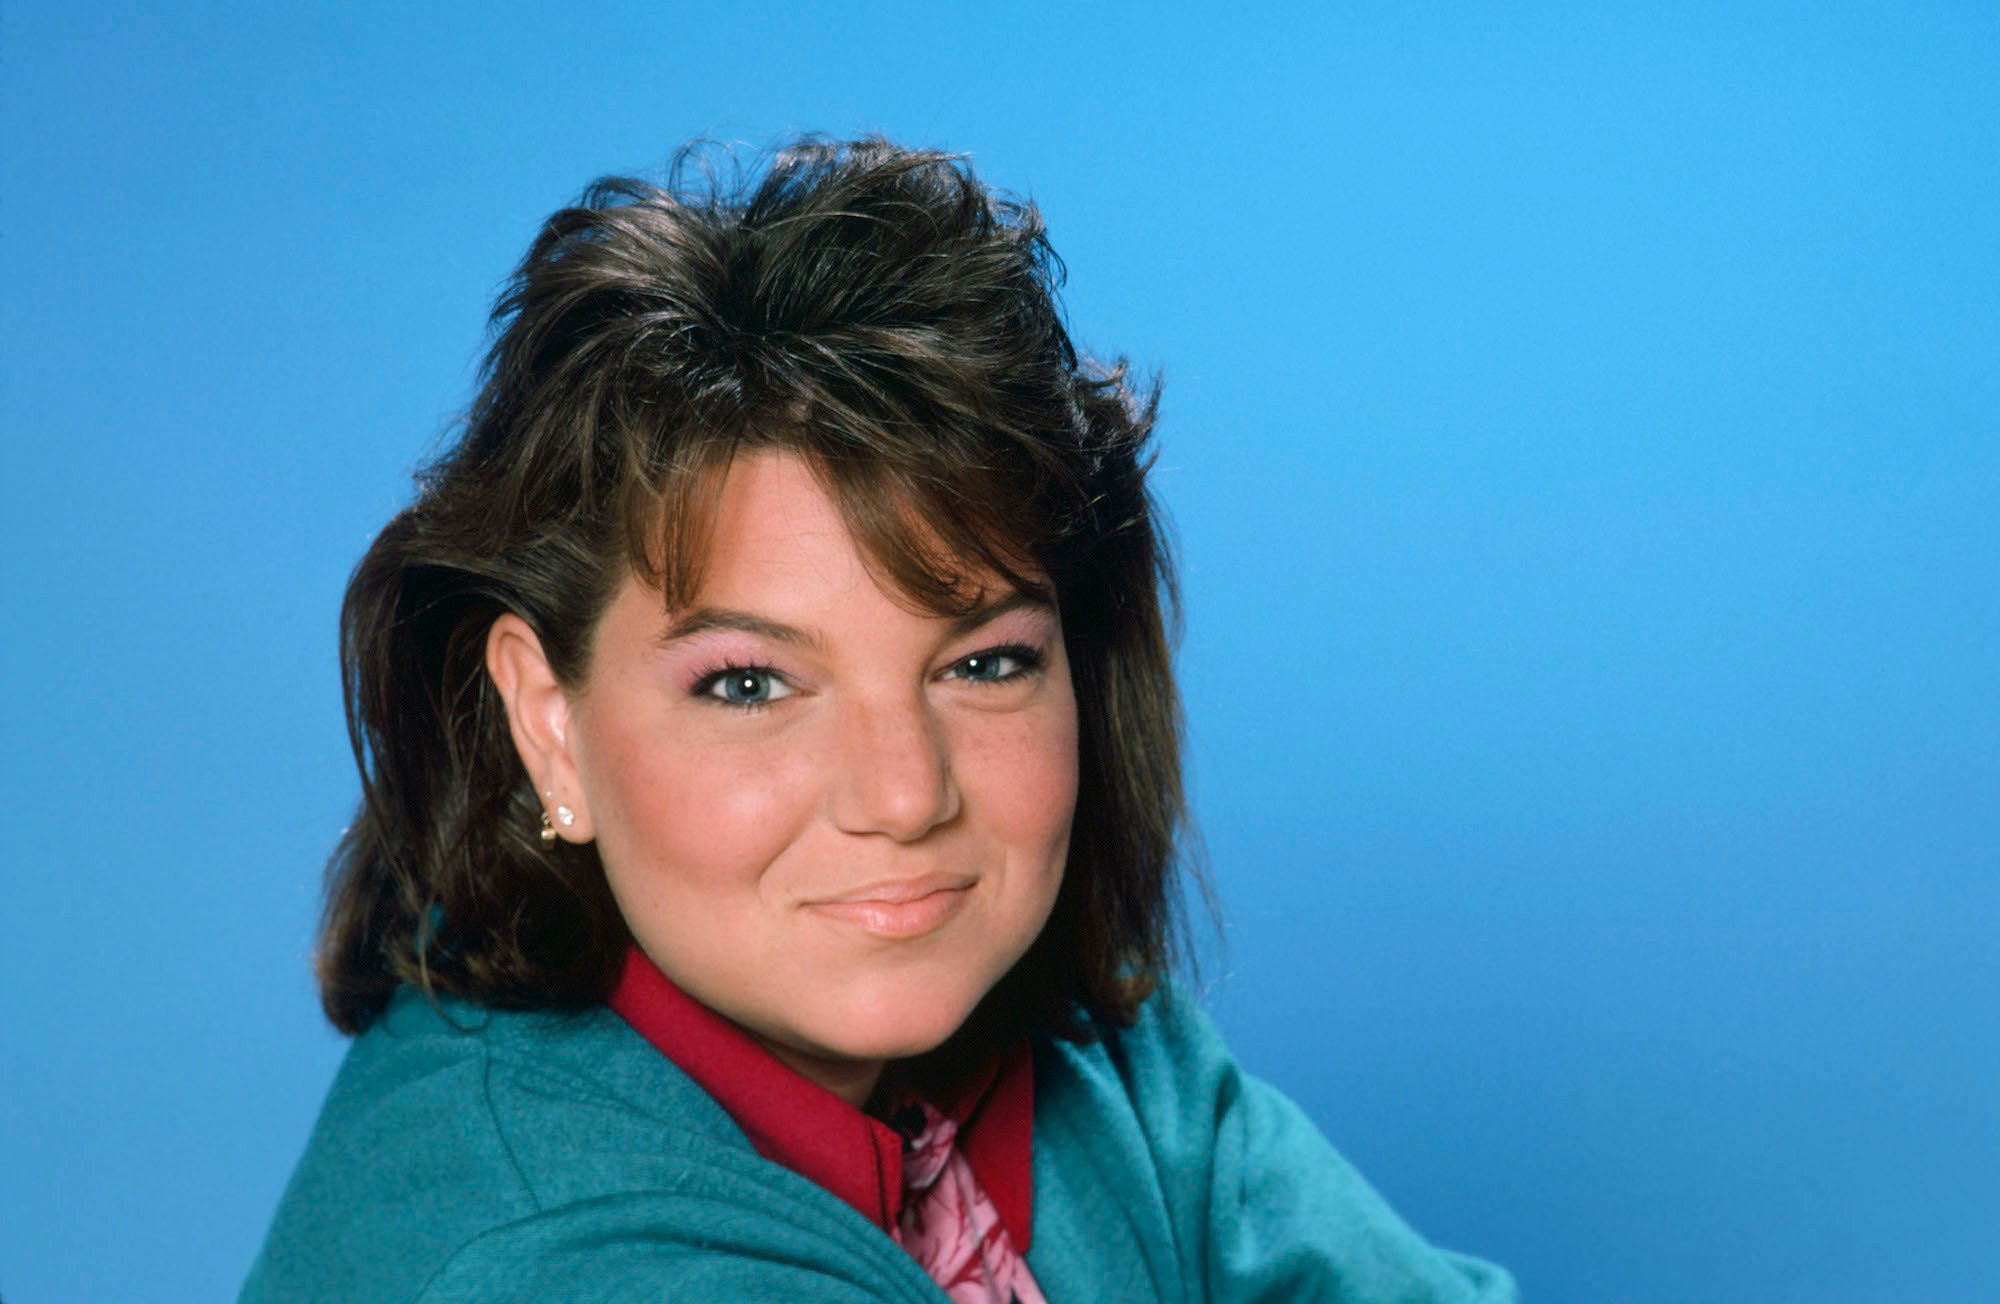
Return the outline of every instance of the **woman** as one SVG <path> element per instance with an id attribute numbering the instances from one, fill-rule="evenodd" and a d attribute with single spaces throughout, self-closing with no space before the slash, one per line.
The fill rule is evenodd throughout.
<path id="1" fill-rule="evenodd" d="M 334 864 L 318 970 L 329 1017 L 356 1039 L 246 1287 L 246 1298 L 953 1300 L 1511 1299 L 1504 1272 L 1432 1249 L 1396 1219 L 1287 1101 L 1238 1072 L 1201 1014 L 1166 983 L 1181 797 L 1178 716 L 1161 600 L 1172 579 L 1143 483 L 1154 401 L 1074 350 L 1054 297 L 1057 264 L 1033 207 L 986 192 L 958 159 L 873 142 L 798 144 L 746 188 L 603 182 L 546 224 L 496 311 L 497 337 L 464 432 L 356 569 L 343 614 L 343 668 L 365 795 Z"/>

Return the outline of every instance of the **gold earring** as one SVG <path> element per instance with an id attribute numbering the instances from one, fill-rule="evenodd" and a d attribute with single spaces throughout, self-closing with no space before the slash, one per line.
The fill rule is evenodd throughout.
<path id="1" fill-rule="evenodd" d="M 539 837 L 542 845 L 545 849 L 552 848 L 557 840 L 557 835 L 546 810 L 543 810 L 540 815 Z"/>

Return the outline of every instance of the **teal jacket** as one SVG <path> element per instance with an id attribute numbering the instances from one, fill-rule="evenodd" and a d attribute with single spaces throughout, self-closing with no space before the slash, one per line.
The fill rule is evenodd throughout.
<path id="1" fill-rule="evenodd" d="M 719 1105 L 607 1008 L 576 1016 L 495 1012 L 448 1000 L 436 1007 L 407 990 L 350 1050 L 241 1295 L 245 1301 L 746 1300 L 938 1303 L 944 1295 L 889 1237 L 841 1199 L 759 1154 Z M 1051 1303 L 1145 1301 L 1501 1302 L 1517 1298 L 1503 1269 L 1433 1248 L 1402 1222 L 1289 1100 L 1238 1069 L 1204 1015 L 1185 996 L 1161 992 L 1133 1028 L 1086 1047 L 1048 1039 L 1035 1044 L 1034 1207 L 1029 1266 Z"/>

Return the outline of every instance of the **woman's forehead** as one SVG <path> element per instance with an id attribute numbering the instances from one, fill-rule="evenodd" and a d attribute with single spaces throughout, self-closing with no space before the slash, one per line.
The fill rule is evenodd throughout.
<path id="1" fill-rule="evenodd" d="M 762 641 L 822 652 L 828 651 L 826 634 L 818 624 L 793 624 L 761 611 L 702 603 L 688 609 L 665 612 L 664 624 L 655 642 L 662 648 L 712 635 L 740 633 Z M 975 631 L 1020 612 L 1054 618 L 1054 608 L 1038 595 L 1013 590 L 996 595 L 963 613 L 949 616 L 905 607 L 912 619 L 939 625 L 936 636 L 947 641 Z"/>
<path id="2" fill-rule="evenodd" d="M 785 450 L 757 450 L 732 457 L 701 502 L 702 521 L 687 523 L 665 547 L 681 564 L 666 568 L 662 595 L 671 611 L 732 604 L 741 593 L 778 592 L 799 595 L 878 588 L 902 604 L 931 614 L 960 616 L 995 605 L 1052 604 L 1052 587 L 1038 565 L 1013 560 L 1019 549 L 982 540 L 980 553 L 955 544 L 914 505 L 884 496 L 857 503 L 845 489 L 829 490 L 828 479 L 809 459 Z"/>

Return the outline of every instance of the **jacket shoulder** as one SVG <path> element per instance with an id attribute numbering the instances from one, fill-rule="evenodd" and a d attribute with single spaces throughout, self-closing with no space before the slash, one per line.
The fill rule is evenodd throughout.
<path id="1" fill-rule="evenodd" d="M 1183 990 L 1166 984 L 1146 1002 L 1136 1022 L 1082 1046 L 1052 1041 L 1038 1048 L 1035 1271 L 1055 1297 L 1058 1281 L 1082 1288 L 1088 1272 L 1123 1263 L 1123 1288 L 1137 1297 L 1195 1300 L 1337 1300 L 1363 1304 L 1503 1304 L 1516 1298 L 1512 1279 L 1495 1266 L 1437 1249 L 1412 1230 L 1287 1097 L 1240 1069 L 1204 1011 Z M 1105 1207 L 1121 1210 L 1116 1219 L 1099 1216 Z"/>
<path id="2" fill-rule="evenodd" d="M 451 1000 L 434 1003 L 408 990 L 349 1048 L 243 1291 L 244 1299 L 411 1298 L 457 1250 L 488 1232 L 572 1202 L 672 1183 L 695 1157 L 709 1163 L 734 1151 L 754 1160 L 747 1141 L 719 1106 L 606 1008 L 570 1015 L 494 1011 Z"/>

